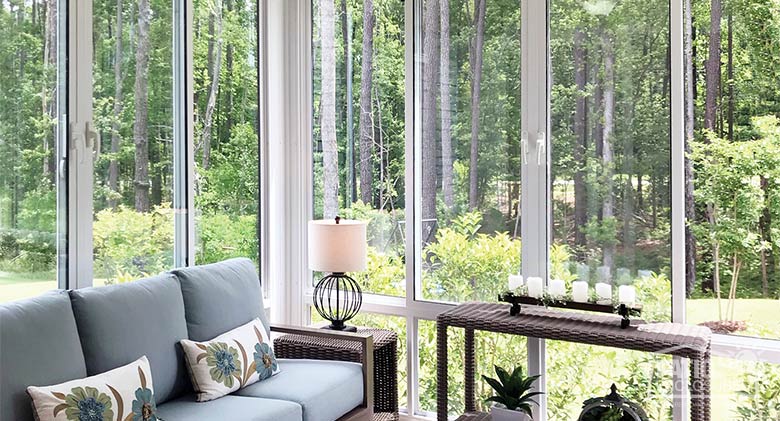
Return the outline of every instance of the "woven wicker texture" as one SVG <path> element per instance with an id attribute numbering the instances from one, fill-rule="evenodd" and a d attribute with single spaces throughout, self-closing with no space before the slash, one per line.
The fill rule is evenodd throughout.
<path id="1" fill-rule="evenodd" d="M 465 328 L 465 408 L 467 413 L 476 411 L 474 388 L 474 375 L 476 367 L 474 355 L 474 330 L 480 330 L 633 350 L 667 354 L 691 359 L 690 393 L 691 397 L 691 421 L 710 421 L 710 349 L 711 331 L 706 327 L 668 323 L 647 323 L 632 321 L 632 325 L 625 329 L 620 328 L 620 316 L 552 310 L 533 306 L 523 306 L 520 314 L 514 317 L 509 314 L 510 305 L 491 303 L 466 303 L 442 313 L 437 317 L 437 368 L 438 384 L 437 412 L 439 421 L 445 421 L 447 417 L 447 327 Z"/>
<path id="2" fill-rule="evenodd" d="M 488 421 L 492 419 L 490 415 L 486 413 L 480 412 L 470 412 L 465 414 L 464 414 L 457 418 L 456 421 Z"/>
<path id="3" fill-rule="evenodd" d="M 373 334 L 374 346 L 374 421 L 394 421 L 399 419 L 398 410 L 397 350 L 397 333 L 388 330 L 364 328 L 358 328 L 358 332 L 367 332 Z M 361 362 L 361 348 L 359 343 L 329 338 L 322 338 L 300 335 L 284 335 L 274 339 L 274 351 L 278 358 L 310 359 Z"/>

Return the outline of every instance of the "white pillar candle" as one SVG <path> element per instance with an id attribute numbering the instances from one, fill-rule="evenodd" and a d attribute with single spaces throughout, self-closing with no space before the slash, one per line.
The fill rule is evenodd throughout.
<path id="1" fill-rule="evenodd" d="M 548 288 L 548 293 L 553 297 L 557 298 L 561 298 L 565 295 L 566 291 L 565 282 L 559 279 L 554 279 L 549 281 Z"/>
<path id="2" fill-rule="evenodd" d="M 619 302 L 625 304 L 633 305 L 636 301 L 636 291 L 634 286 L 628 285 L 621 285 L 619 288 Z"/>
<path id="3" fill-rule="evenodd" d="M 528 296 L 535 298 L 541 298 L 543 291 L 543 282 L 542 278 L 538 277 L 527 277 L 527 282 Z"/>
<path id="4" fill-rule="evenodd" d="M 584 281 L 576 281 L 572 283 L 572 299 L 576 302 L 585 303 L 589 301 L 589 290 L 588 283 Z"/>
<path id="5" fill-rule="evenodd" d="M 596 283 L 595 288 L 599 300 L 612 300 L 612 289 L 611 285 L 604 283 Z"/>
<path id="6" fill-rule="evenodd" d="M 513 275 L 509 275 L 509 281 L 508 279 L 509 289 L 511 291 L 513 291 L 519 288 L 523 285 L 523 279 L 522 275 L 521 275 L 511 274 Z"/>

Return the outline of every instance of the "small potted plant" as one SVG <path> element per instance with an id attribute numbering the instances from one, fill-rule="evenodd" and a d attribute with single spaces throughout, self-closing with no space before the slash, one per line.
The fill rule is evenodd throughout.
<path id="1" fill-rule="evenodd" d="M 540 376 L 531 376 L 527 377 L 523 376 L 522 367 L 518 366 L 510 374 L 504 369 L 495 365 L 495 371 L 498 379 L 491 378 L 483 375 L 483 379 L 494 389 L 496 395 L 485 399 L 485 403 L 492 402 L 491 415 L 493 421 L 528 421 L 533 419 L 531 405 L 537 404 L 532 398 L 543 393 L 541 392 L 532 392 L 533 384 Z"/>

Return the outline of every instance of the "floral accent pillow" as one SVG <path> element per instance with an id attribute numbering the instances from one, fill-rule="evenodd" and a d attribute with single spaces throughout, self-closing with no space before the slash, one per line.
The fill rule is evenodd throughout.
<path id="1" fill-rule="evenodd" d="M 27 392 L 31 398 L 36 419 L 40 421 L 163 421 L 156 416 L 156 406 L 152 382 L 151 369 L 147 358 L 144 356 L 132 363 L 101 374 L 52 386 L 43 387 L 29 386 Z"/>
<path id="2" fill-rule="evenodd" d="M 187 340 L 181 342 L 198 401 L 209 401 L 231 393 L 259 381 L 264 380 L 279 372 L 279 368 L 270 339 L 261 320 L 259 318 L 206 342 L 198 342 Z"/>

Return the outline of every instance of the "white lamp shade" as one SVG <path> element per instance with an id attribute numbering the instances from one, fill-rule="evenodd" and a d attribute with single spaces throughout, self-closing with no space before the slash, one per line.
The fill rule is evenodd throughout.
<path id="1" fill-rule="evenodd" d="M 338 224 L 333 220 L 322 220 L 308 221 L 308 256 L 309 268 L 314 271 L 331 272 L 356 272 L 365 270 L 367 259 L 367 240 L 366 231 L 367 223 L 363 221 L 340 219 Z"/>

